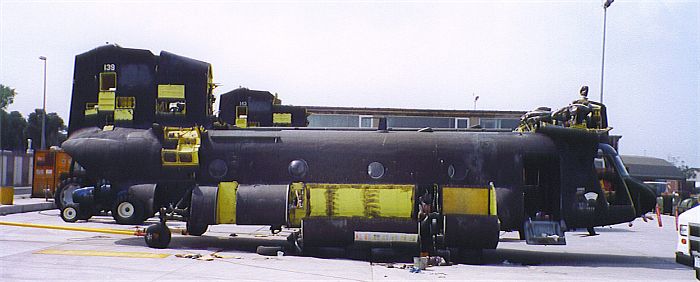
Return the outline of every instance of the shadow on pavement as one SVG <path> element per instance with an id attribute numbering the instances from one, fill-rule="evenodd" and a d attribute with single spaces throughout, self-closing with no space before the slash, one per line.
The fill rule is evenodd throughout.
<path id="1" fill-rule="evenodd" d="M 549 252 L 506 249 L 501 248 L 494 250 L 485 250 L 479 262 L 470 264 L 489 265 L 501 265 L 509 267 L 518 266 L 544 266 L 599 267 L 644 268 L 664 270 L 684 269 L 686 268 L 667 258 L 627 255 L 578 253 L 567 252 L 563 248 L 561 252 Z M 203 235 L 204 236 L 175 236 L 167 249 L 178 250 L 194 250 L 220 249 L 226 251 L 234 250 L 255 253 L 257 246 L 281 246 L 285 248 L 285 255 L 300 255 L 324 258 L 340 258 L 358 260 L 377 261 L 372 251 L 355 249 L 331 248 L 307 250 L 304 254 L 294 254 L 292 246 L 283 236 L 258 237 L 234 237 L 228 238 Z M 380 261 L 410 262 L 411 255 L 398 249 L 393 255 L 385 250 Z M 146 245 L 142 237 L 131 237 L 114 242 L 119 245 L 142 246 Z"/>
<path id="2" fill-rule="evenodd" d="M 601 254 L 561 252 L 548 252 L 506 249 L 497 249 L 488 260 L 489 264 L 494 263 L 502 263 L 507 261 L 511 264 L 528 265 L 569 266 L 573 267 L 582 266 L 588 267 L 593 266 L 603 267 L 638 268 L 665 269 L 684 269 L 684 267 L 667 258 L 627 255 Z"/>

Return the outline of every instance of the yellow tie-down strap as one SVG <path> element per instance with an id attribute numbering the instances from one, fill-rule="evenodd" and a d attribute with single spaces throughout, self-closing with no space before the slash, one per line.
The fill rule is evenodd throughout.
<path id="1" fill-rule="evenodd" d="M 497 215 L 496 196 L 495 189 L 492 184 L 486 187 L 453 187 L 447 186 L 442 188 L 442 211 L 444 215 Z"/>
<path id="2" fill-rule="evenodd" d="M 375 218 L 411 218 L 414 204 L 414 185 L 372 184 L 306 184 L 308 193 L 308 212 L 310 217 L 352 217 Z"/>

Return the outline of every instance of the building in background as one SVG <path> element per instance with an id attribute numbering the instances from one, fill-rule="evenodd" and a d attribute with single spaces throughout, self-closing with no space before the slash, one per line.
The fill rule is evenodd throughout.
<path id="1" fill-rule="evenodd" d="M 3 150 L 0 153 L 0 186 L 13 186 L 18 187 L 31 186 L 33 174 L 33 154 L 28 154 L 24 152 L 15 152 Z"/>
<path id="2" fill-rule="evenodd" d="M 685 193 L 690 194 L 693 187 L 685 187 L 686 178 L 679 168 L 667 161 L 659 158 L 641 156 L 623 155 L 621 157 L 631 176 L 643 181 L 648 184 L 655 187 L 658 194 Z"/>
<path id="3" fill-rule="evenodd" d="M 309 127 L 346 127 L 377 128 L 380 118 L 386 117 L 388 128 L 465 128 L 478 127 L 490 129 L 512 129 L 516 128 L 522 115 L 526 113 L 525 111 L 503 111 L 481 110 L 441 110 L 419 109 L 378 108 L 330 107 L 306 106 L 308 115 Z"/>

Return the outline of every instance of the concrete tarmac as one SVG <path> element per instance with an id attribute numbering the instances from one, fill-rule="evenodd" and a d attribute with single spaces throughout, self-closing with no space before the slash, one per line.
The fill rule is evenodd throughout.
<path id="1" fill-rule="evenodd" d="M 517 239 L 517 232 L 503 232 L 497 250 L 486 253 L 485 265 L 469 265 L 435 266 L 414 274 L 400 262 L 390 264 L 338 258 L 332 259 L 289 255 L 268 257 L 256 254 L 250 242 L 279 242 L 284 240 L 284 234 L 270 235 L 267 227 L 226 225 L 213 226 L 201 237 L 174 235 L 170 247 L 162 250 L 148 248 L 142 237 L 7 226 L 0 225 L 0 281 L 29 280 L 134 280 L 142 281 L 161 280 L 243 280 L 287 281 L 308 280 L 531 280 L 622 280 L 649 281 L 676 280 L 695 281 L 693 269 L 674 262 L 676 239 L 673 217 L 662 216 L 664 228 L 659 228 L 656 221 L 644 222 L 637 219 L 631 228 L 626 224 L 596 228 L 598 236 L 588 236 L 585 230 L 566 233 L 568 246 L 531 246 Z M 87 222 L 64 223 L 58 215 L 58 209 L 0 216 L 1 221 L 70 226 L 134 230 L 136 226 L 117 225 L 109 216 L 94 217 Z M 184 222 L 169 222 L 170 228 L 184 228 Z M 158 222 L 151 218 L 150 223 Z"/>
<path id="2" fill-rule="evenodd" d="M 0 204 L 0 215 L 5 215 L 9 214 L 30 212 L 54 209 L 56 208 L 53 198 L 31 198 L 31 191 L 32 187 L 13 187 L 14 191 L 14 197 L 12 205 L 6 205 Z"/>

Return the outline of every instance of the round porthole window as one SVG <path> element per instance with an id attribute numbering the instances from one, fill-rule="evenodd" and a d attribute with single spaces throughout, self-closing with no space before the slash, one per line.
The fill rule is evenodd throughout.
<path id="1" fill-rule="evenodd" d="M 384 165 L 378 162 L 373 162 L 368 165 L 368 175 L 373 179 L 378 179 L 384 176 L 385 172 L 385 168 Z"/>
<path id="2" fill-rule="evenodd" d="M 299 159 L 291 161 L 288 167 L 288 171 L 291 176 L 296 178 L 300 178 L 304 177 L 307 173 L 308 169 L 308 166 L 305 160 L 301 159 Z"/>
<path id="3" fill-rule="evenodd" d="M 450 179 L 458 181 L 463 180 L 467 177 L 467 171 L 466 166 L 460 163 L 454 163 L 449 165 L 447 169 L 447 173 L 450 178 Z"/>
<path id="4" fill-rule="evenodd" d="M 224 177 L 227 173 L 228 169 L 227 165 L 225 161 L 220 159 L 215 159 L 209 163 L 208 170 L 209 173 L 211 177 L 219 179 Z"/>

